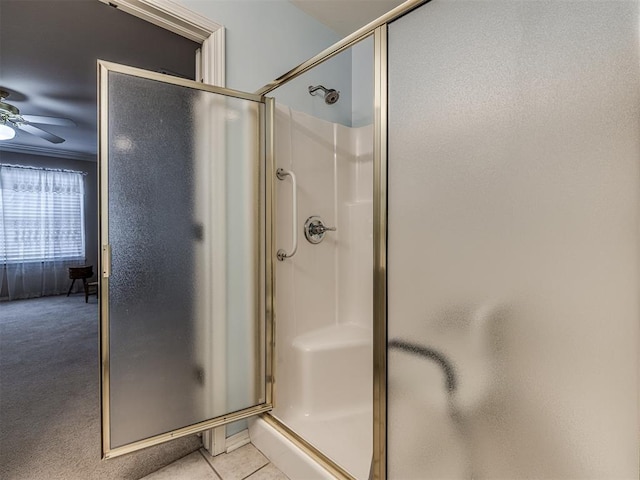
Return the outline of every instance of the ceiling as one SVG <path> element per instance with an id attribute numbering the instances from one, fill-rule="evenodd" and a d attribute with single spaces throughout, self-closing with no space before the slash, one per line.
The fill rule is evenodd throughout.
<path id="1" fill-rule="evenodd" d="M 330 28 L 342 36 L 346 36 L 379 17 L 404 2 L 404 0 L 288 0 L 294 5 L 326 26 Z"/>
<path id="2" fill-rule="evenodd" d="M 64 143 L 54 144 L 35 136 L 19 131 L 13 140 L 0 142 L 0 149 L 75 159 L 95 161 L 97 150 L 97 77 L 96 59 L 102 59 L 157 71 L 172 72 L 193 79 L 195 74 L 195 51 L 200 45 L 189 40 L 95 0 L 54 1 L 50 0 L 0 0 L 0 88 L 11 93 L 5 101 L 17 107 L 22 114 L 53 116 L 72 119 L 77 127 L 41 126 L 45 130 L 66 139 Z"/>

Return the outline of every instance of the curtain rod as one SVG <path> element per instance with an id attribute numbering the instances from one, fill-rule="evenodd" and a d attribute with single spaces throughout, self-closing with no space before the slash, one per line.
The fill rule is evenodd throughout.
<path id="1" fill-rule="evenodd" d="M 0 163 L 0 167 L 6 167 L 26 169 L 39 170 L 57 172 L 74 173 L 84 175 L 88 175 L 88 172 L 72 170 L 68 169 L 60 169 L 40 167 L 28 166 L 22 165 L 6 164 Z"/>

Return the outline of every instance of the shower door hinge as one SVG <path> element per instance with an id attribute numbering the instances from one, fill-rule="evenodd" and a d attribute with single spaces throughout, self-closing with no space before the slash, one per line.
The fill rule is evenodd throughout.
<path id="1" fill-rule="evenodd" d="M 111 270 L 111 248 L 110 244 L 102 245 L 102 255 L 101 259 L 102 277 L 105 278 L 109 278 Z"/>

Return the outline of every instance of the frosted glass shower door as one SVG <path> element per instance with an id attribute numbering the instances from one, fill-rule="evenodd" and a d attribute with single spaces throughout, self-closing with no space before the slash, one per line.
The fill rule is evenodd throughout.
<path id="1" fill-rule="evenodd" d="M 388 479 L 638 479 L 638 390 L 640 147 L 639 3 L 635 1 L 459 1 L 433 0 L 390 24 L 388 31 L 388 451 Z"/>
<path id="2" fill-rule="evenodd" d="M 264 160 L 265 100 L 255 95 L 221 89 L 137 69 L 100 62 L 101 117 L 101 193 L 102 285 L 103 447 L 107 458 L 269 409 L 265 373 L 263 268 L 265 235 Z"/>

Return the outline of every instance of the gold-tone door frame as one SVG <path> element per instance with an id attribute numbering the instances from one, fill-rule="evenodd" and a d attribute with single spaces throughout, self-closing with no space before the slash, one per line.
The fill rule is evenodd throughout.
<path id="1" fill-rule="evenodd" d="M 387 39 L 388 24 L 377 28 L 374 39 L 374 92 L 375 98 L 374 113 L 373 208 L 373 379 L 373 454 L 371 471 L 374 479 L 386 479 L 387 411 L 387 265 L 387 150 Z"/>
<path id="2" fill-rule="evenodd" d="M 387 38 L 388 24 L 431 0 L 408 0 L 397 7 L 256 91 L 256 94 L 265 95 L 342 52 L 370 36 L 374 35 L 374 164 L 373 207 L 373 419 L 373 454 L 371 471 L 372 479 L 383 480 L 387 478 L 387 262 L 387 170 L 388 166 L 387 149 L 387 107 L 388 103 L 387 90 Z M 337 478 L 349 480 L 354 480 L 351 475 L 299 435 L 275 417 L 267 413 L 263 416 L 265 420 Z M 273 263 L 274 252 L 270 250 L 269 264 Z M 275 221 L 275 213 L 270 217 Z M 276 319 L 275 305 L 273 314 Z"/>
<path id="3" fill-rule="evenodd" d="M 99 119 L 99 166 L 98 170 L 99 198 L 99 234 L 102 254 L 100 260 L 100 343 L 101 377 L 102 446 L 103 458 L 112 458 L 178 438 L 196 433 L 270 411 L 273 407 L 273 332 L 273 283 L 272 262 L 269 258 L 273 243 L 272 219 L 273 205 L 273 187 L 270 183 L 273 176 L 273 136 L 274 103 L 272 99 L 260 94 L 247 93 L 148 71 L 132 67 L 99 60 L 98 65 Z M 265 401 L 257 405 L 115 448 L 110 446 L 110 404 L 109 309 L 109 281 L 111 265 L 111 251 L 109 241 L 108 186 L 108 76 L 109 72 L 115 72 L 247 100 L 264 105 L 265 137 L 259 139 L 265 142 L 265 163 L 259 159 L 256 167 L 260 173 L 258 177 L 265 180 L 264 201 L 265 220 L 256 224 L 264 224 L 264 250 L 256 244 L 258 264 L 255 271 L 264 272 L 264 278 L 256 280 L 262 283 L 265 306 L 264 321 L 265 333 L 263 337 L 265 341 L 264 354 Z M 259 311 L 255 321 L 260 322 L 262 315 Z"/>

